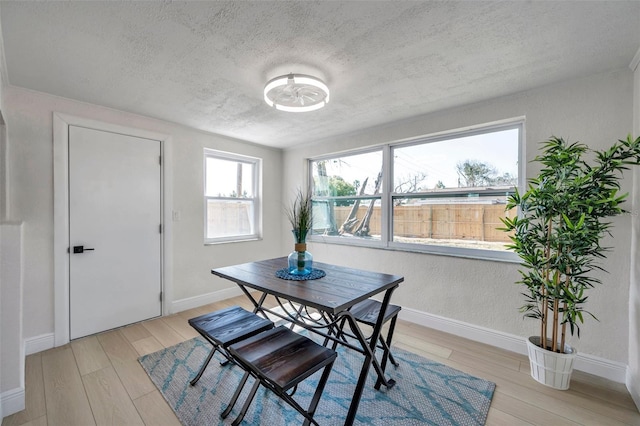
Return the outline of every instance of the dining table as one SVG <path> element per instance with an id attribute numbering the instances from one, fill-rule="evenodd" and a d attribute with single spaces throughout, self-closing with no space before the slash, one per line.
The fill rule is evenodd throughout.
<path id="1" fill-rule="evenodd" d="M 367 381 L 368 374 L 373 364 L 377 376 L 377 382 L 391 389 L 396 383 L 392 378 L 387 378 L 375 355 L 377 342 L 384 324 L 384 315 L 394 291 L 405 278 L 401 276 L 313 261 L 312 279 L 304 279 L 288 276 L 286 269 L 288 264 L 286 256 L 211 269 L 212 274 L 236 283 L 254 306 L 254 312 L 264 315 L 274 315 L 294 325 L 300 326 L 324 338 L 324 345 L 332 343 L 334 350 L 339 344 L 356 351 L 363 355 L 362 365 L 344 424 L 349 426 L 354 423 L 360 400 Z M 350 311 L 353 306 L 372 297 L 381 299 L 381 307 L 376 323 L 367 337 Z M 270 295 L 276 302 L 264 303 Z"/>

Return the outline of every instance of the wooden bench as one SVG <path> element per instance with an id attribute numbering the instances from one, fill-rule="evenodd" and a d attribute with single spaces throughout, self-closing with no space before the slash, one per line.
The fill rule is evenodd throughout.
<path id="1" fill-rule="evenodd" d="M 218 351 L 230 361 L 232 360 L 227 351 L 228 346 L 274 327 L 273 322 L 237 306 L 227 308 L 196 317 L 188 320 L 189 324 L 213 346 L 212 349 L 197 375 L 191 380 L 190 385 L 195 385 L 204 372 L 215 352 Z"/>
<path id="2" fill-rule="evenodd" d="M 226 418 L 233 408 L 249 376 L 253 376 L 256 380 L 239 414 L 232 424 L 236 426 L 242 421 L 255 395 L 258 388 L 261 384 L 272 391 L 304 416 L 304 425 L 317 424 L 313 417 L 337 355 L 335 351 L 320 345 L 284 326 L 280 326 L 229 346 L 228 350 L 237 364 L 244 368 L 246 372 L 239 384 L 229 404 L 222 414 L 222 418 Z M 292 398 L 298 384 L 324 367 L 324 369 L 313 396 L 308 409 L 303 408 Z M 288 393 L 290 389 L 294 390 Z"/>
<path id="3" fill-rule="evenodd" d="M 383 324 L 390 322 L 387 338 L 383 338 L 382 333 L 379 335 L 380 348 L 384 350 L 380 366 L 384 373 L 388 359 L 396 367 L 399 365 L 391 353 L 390 348 L 398 314 L 402 310 L 400 306 L 388 304 L 383 320 Z M 373 299 L 368 299 L 353 306 L 350 311 L 356 320 L 371 327 L 375 327 L 382 305 L 382 303 Z M 374 389 L 379 389 L 382 382 L 378 379 Z"/>

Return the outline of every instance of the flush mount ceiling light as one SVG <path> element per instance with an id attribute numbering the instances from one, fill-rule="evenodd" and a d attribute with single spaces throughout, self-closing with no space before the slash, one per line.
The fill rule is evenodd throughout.
<path id="1" fill-rule="evenodd" d="M 307 75 L 290 73 L 290 74 L 277 77 L 269 81 L 264 88 L 264 100 L 270 106 L 282 111 L 293 112 L 303 112 L 316 110 L 325 106 L 329 101 L 330 94 L 329 89 L 321 80 L 315 77 Z"/>

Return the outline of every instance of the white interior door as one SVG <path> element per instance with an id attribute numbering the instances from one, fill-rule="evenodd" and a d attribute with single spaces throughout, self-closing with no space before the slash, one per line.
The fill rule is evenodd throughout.
<path id="1" fill-rule="evenodd" d="M 162 264 L 161 229 L 161 146 L 159 141 L 74 126 L 69 126 L 69 254 L 70 338 L 73 339 L 161 315 Z"/>

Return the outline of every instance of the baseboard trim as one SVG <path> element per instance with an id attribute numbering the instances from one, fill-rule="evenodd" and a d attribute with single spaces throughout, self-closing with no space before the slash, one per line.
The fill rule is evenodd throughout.
<path id="1" fill-rule="evenodd" d="M 527 355 L 526 342 L 522 337 L 501 332 L 456 320 L 424 312 L 409 308 L 403 307 L 399 314 L 400 319 L 472 340 L 487 344 L 521 354 Z"/>
<path id="2" fill-rule="evenodd" d="M 2 416 L 8 416 L 12 414 L 16 413 L 25 409 L 25 387 L 17 388 L 3 392 L 0 396 L 0 401 Z"/>
<path id="3" fill-rule="evenodd" d="M 40 352 L 55 347 L 55 337 L 54 333 L 49 333 L 30 338 L 24 339 L 25 355 L 28 355 Z"/>
<path id="4" fill-rule="evenodd" d="M 194 308 L 204 305 L 220 301 L 242 295 L 242 290 L 237 286 L 229 288 L 205 294 L 188 298 L 173 301 L 171 307 L 171 313 L 175 313 Z"/>
<path id="5" fill-rule="evenodd" d="M 628 366 L 624 364 L 591 355 L 578 352 L 575 362 L 574 368 L 581 371 L 601 377 L 620 383 L 625 383 Z"/>
<path id="6" fill-rule="evenodd" d="M 634 380 L 631 373 L 631 369 L 627 368 L 626 379 L 625 383 L 628 390 L 639 412 L 640 412 L 640 383 Z"/>
<path id="7" fill-rule="evenodd" d="M 527 355 L 526 341 L 522 337 L 443 317 L 404 307 L 399 315 L 400 319 L 479 342 L 521 354 Z M 620 383 L 631 381 L 627 376 L 627 365 L 587 354 L 577 353 L 575 369 Z"/>

